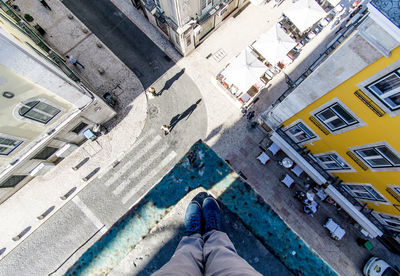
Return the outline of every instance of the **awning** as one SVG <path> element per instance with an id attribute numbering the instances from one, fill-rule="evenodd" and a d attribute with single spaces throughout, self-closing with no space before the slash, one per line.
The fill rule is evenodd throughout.
<path id="1" fill-rule="evenodd" d="M 309 175 L 317 184 L 321 185 L 326 183 L 328 181 L 307 161 L 289 144 L 278 134 L 275 132 L 271 135 L 270 139 L 280 147 L 291 159 Z"/>
<path id="2" fill-rule="evenodd" d="M 250 0 L 250 1 L 253 5 L 258 6 L 264 3 L 266 1 L 264 0 Z"/>
<path id="3" fill-rule="evenodd" d="M 329 3 L 334 7 L 335 7 L 342 1 L 340 0 L 328 0 Z"/>
<path id="4" fill-rule="evenodd" d="M 278 24 L 271 28 L 265 33 L 262 34 L 257 41 L 253 43 L 252 47 L 266 59 L 270 64 L 275 65 L 286 57 L 288 52 L 294 48 L 298 44 L 293 39 L 288 36 Z"/>
<path id="5" fill-rule="evenodd" d="M 283 12 L 298 29 L 302 33 L 312 26 L 321 19 L 326 16 L 326 13 L 321 7 L 315 0 L 299 0 L 292 5 L 291 8 L 284 11 Z"/>
<path id="6" fill-rule="evenodd" d="M 378 236 L 382 236 L 383 232 L 376 227 L 367 217 L 363 214 L 350 202 L 334 187 L 330 185 L 325 189 L 325 193 L 329 195 L 334 201 L 342 207 L 344 211 L 350 215 L 356 222 L 362 226 L 362 228 L 368 232 L 372 238 L 376 238 Z"/>
<path id="7" fill-rule="evenodd" d="M 264 64 L 258 59 L 257 54 L 248 47 L 246 47 L 221 73 L 225 78 L 224 81 L 229 85 L 233 85 L 238 88 L 239 91 L 234 94 L 240 95 L 248 91 L 252 86 L 260 81 L 260 77 L 264 74 L 267 69 L 266 65 Z"/>
<path id="8" fill-rule="evenodd" d="M 359 224 L 374 238 L 378 236 L 382 236 L 384 234 L 364 215 L 349 201 L 336 189 L 330 184 L 325 190 L 326 194 L 328 194 L 335 202 L 341 206 L 346 213 L 347 213 Z M 282 149 L 288 156 L 310 176 L 317 184 L 322 185 L 328 181 L 307 161 L 289 144 L 277 133 L 275 132 L 271 135 L 270 139 Z"/>

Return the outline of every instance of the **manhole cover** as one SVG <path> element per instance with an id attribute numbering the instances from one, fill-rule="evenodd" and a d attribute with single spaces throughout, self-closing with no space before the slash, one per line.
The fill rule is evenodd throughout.
<path id="1" fill-rule="evenodd" d="M 148 112 L 151 118 L 152 117 L 156 117 L 159 111 L 159 109 L 155 106 L 151 106 L 148 111 Z"/>

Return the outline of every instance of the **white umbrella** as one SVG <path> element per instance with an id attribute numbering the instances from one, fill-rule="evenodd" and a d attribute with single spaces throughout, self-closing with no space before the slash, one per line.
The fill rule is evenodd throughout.
<path id="1" fill-rule="evenodd" d="M 279 62 L 286 57 L 287 53 L 298 44 L 291 38 L 277 25 L 276 25 L 260 36 L 260 38 L 252 45 L 254 49 L 258 52 L 269 62 L 273 65 L 275 65 Z"/>
<path id="2" fill-rule="evenodd" d="M 225 77 L 225 82 L 229 84 L 234 84 L 239 90 L 237 94 L 240 94 L 249 90 L 251 86 L 260 81 L 260 77 L 264 74 L 267 69 L 267 67 L 258 59 L 256 54 L 247 46 L 229 65 L 221 74 Z"/>
<path id="3" fill-rule="evenodd" d="M 311 200 L 312 202 L 314 200 L 315 196 L 316 195 L 312 192 L 307 192 L 306 195 L 307 199 Z"/>
<path id="4" fill-rule="evenodd" d="M 325 17 L 326 13 L 321 7 L 315 0 L 300 0 L 293 4 L 291 8 L 286 10 L 283 12 L 298 29 L 302 33 L 305 31 L 322 18 Z"/>
<path id="5" fill-rule="evenodd" d="M 340 0 L 328 0 L 329 3 L 334 7 L 335 7 L 342 1 Z"/>
<path id="6" fill-rule="evenodd" d="M 253 5 L 258 6 L 264 3 L 266 1 L 264 0 L 250 0 L 250 1 Z"/>

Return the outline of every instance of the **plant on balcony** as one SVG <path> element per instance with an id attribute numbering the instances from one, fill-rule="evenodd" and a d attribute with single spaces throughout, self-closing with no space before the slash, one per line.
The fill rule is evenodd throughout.
<path id="1" fill-rule="evenodd" d="M 35 19 L 29 14 L 24 14 L 25 21 L 26 20 L 29 22 L 31 22 Z"/>

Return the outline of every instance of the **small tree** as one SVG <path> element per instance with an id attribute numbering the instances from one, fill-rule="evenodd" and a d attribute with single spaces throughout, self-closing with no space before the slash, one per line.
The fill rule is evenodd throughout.
<path id="1" fill-rule="evenodd" d="M 31 22 L 35 19 L 29 14 L 24 14 L 24 18 L 29 22 Z"/>

